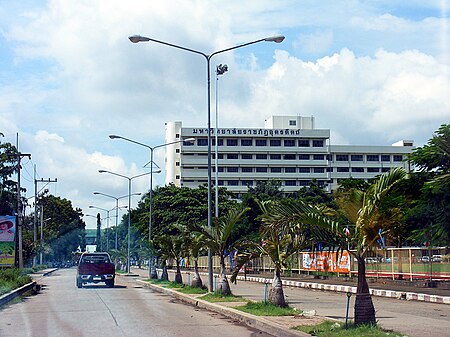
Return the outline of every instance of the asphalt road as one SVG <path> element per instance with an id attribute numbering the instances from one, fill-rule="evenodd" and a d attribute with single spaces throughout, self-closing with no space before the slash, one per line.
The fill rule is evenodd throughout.
<path id="1" fill-rule="evenodd" d="M 0 330 L 0 336 L 15 337 L 42 337 L 65 336 L 75 337 L 82 336 L 106 336 L 111 337 L 122 336 L 189 336 L 201 337 L 222 336 L 255 336 L 268 337 L 268 334 L 248 328 L 220 315 L 186 305 L 169 297 L 138 286 L 133 278 L 118 277 L 114 288 L 107 288 L 102 284 L 85 286 L 81 289 L 77 288 L 75 284 L 76 269 L 59 269 L 50 275 L 41 279 L 39 283 L 44 285 L 40 294 L 28 297 L 19 303 L 11 304 L 1 309 Z"/>

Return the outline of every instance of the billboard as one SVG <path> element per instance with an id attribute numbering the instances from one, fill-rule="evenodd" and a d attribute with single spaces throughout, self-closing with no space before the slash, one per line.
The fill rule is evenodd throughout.
<path id="1" fill-rule="evenodd" d="M 14 266 L 15 260 L 15 243 L 16 221 L 16 216 L 0 216 L 0 266 Z"/>
<path id="2" fill-rule="evenodd" d="M 350 272 L 350 260 L 348 251 L 340 251 L 339 253 L 333 252 L 325 252 L 302 252 L 302 269 L 313 271 L 333 272 L 348 273 Z"/>

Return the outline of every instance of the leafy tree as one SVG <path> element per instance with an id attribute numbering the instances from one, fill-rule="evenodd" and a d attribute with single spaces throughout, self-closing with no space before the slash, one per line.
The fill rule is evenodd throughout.
<path id="1" fill-rule="evenodd" d="M 408 156 L 408 161 L 420 171 L 412 175 L 412 181 L 415 182 L 414 189 L 410 189 L 415 193 L 412 206 L 407 213 L 407 221 L 412 229 L 412 234 L 411 239 L 418 244 L 422 244 L 426 242 L 436 245 L 447 245 L 450 237 L 450 124 L 443 124 L 436 132 L 432 138 L 423 147 L 419 147 L 414 150 L 412 154 Z"/>
<path id="2" fill-rule="evenodd" d="M 17 173 L 18 170 L 16 158 L 17 154 L 17 150 L 16 147 L 9 143 L 4 143 L 0 142 L 0 215 L 13 215 L 17 207 L 17 182 L 10 180 L 12 176 Z M 0 137 L 4 135 L 0 133 Z"/>

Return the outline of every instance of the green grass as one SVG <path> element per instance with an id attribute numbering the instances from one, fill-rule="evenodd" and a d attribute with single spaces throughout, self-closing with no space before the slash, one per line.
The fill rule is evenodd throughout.
<path id="1" fill-rule="evenodd" d="M 223 296 L 222 294 L 218 293 L 209 293 L 205 295 L 198 298 L 205 300 L 209 302 L 245 302 L 246 300 L 239 296 L 230 295 L 228 296 Z"/>
<path id="2" fill-rule="evenodd" d="M 177 283 L 170 281 L 163 280 L 157 279 L 147 279 L 144 281 L 157 285 L 159 285 L 166 288 L 181 288 L 186 287 L 182 284 Z"/>
<path id="3" fill-rule="evenodd" d="M 267 303 L 261 302 L 249 302 L 243 306 L 234 307 L 236 309 L 258 316 L 287 316 L 296 315 L 302 313 L 294 308 L 288 307 L 282 308 L 275 305 L 271 303 L 265 302 Z"/>
<path id="4" fill-rule="evenodd" d="M 209 291 L 205 288 L 194 287 L 188 286 L 186 286 L 180 289 L 179 288 L 179 292 L 186 294 L 205 294 Z"/>
<path id="5" fill-rule="evenodd" d="M 355 325 L 349 323 L 348 329 L 345 329 L 345 324 L 336 322 L 326 321 L 322 323 L 317 325 L 307 325 L 295 327 L 294 329 L 308 333 L 313 336 L 324 337 L 358 337 L 362 336 L 367 337 L 384 337 L 388 336 L 395 337 L 404 337 L 404 334 L 398 333 L 391 331 L 384 330 L 376 326 L 368 325 L 364 325 L 356 327 Z"/>
<path id="6" fill-rule="evenodd" d="M 32 278 L 23 271 L 17 268 L 9 268 L 0 270 L 0 296 L 22 286 L 31 282 Z"/>

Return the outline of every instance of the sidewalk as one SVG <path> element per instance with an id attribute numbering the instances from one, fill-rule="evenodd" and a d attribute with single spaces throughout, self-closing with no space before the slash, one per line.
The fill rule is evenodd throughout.
<path id="1" fill-rule="evenodd" d="M 377 320 L 380 327 L 387 329 L 391 329 L 412 337 L 433 336 L 446 336 L 450 330 L 450 308 L 447 304 L 404 301 L 383 298 L 394 296 L 384 296 L 378 297 L 374 296 L 373 300 L 377 311 Z M 291 306 L 307 313 L 309 317 L 291 317 L 287 318 L 279 317 L 274 318 L 274 321 L 286 327 L 308 324 L 308 320 L 312 324 L 314 320 L 324 318 L 345 321 L 347 298 L 346 293 L 348 286 L 339 285 L 340 289 L 336 291 L 319 291 L 323 290 L 332 290 L 333 284 L 317 283 L 316 289 L 312 287 L 300 288 L 295 283 L 307 284 L 308 282 L 286 280 L 284 289 L 286 298 Z M 233 294 L 255 301 L 263 301 L 265 289 L 264 281 L 271 281 L 271 278 L 259 278 L 247 276 L 247 281 L 239 281 L 235 284 L 230 284 Z M 140 269 L 132 269 L 132 272 L 139 274 L 141 278 L 148 279 L 148 270 Z M 350 302 L 349 319 L 353 319 L 354 297 L 353 295 Z M 183 271 L 183 282 L 188 285 L 191 275 Z M 202 280 L 207 284 L 207 273 L 202 273 Z M 169 279 L 173 281 L 173 270 L 169 270 Z M 387 288 L 385 295 L 390 292 Z M 271 284 L 268 284 L 267 292 Z"/>

